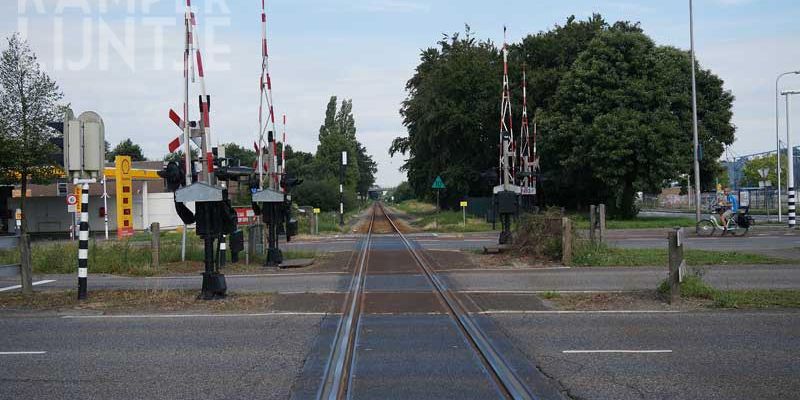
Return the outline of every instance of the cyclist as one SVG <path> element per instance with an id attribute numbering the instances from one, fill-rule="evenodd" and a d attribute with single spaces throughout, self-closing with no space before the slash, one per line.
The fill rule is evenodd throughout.
<path id="1" fill-rule="evenodd" d="M 731 192 L 730 188 L 726 187 L 724 192 L 726 197 L 725 202 L 726 209 L 721 215 L 722 226 L 727 230 L 728 224 L 728 219 L 733 217 L 734 214 L 738 212 L 739 207 L 739 203 L 736 195 Z"/>

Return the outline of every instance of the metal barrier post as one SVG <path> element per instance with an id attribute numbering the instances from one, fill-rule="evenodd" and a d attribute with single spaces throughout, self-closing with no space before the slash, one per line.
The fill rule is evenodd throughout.
<path id="1" fill-rule="evenodd" d="M 677 304 L 680 300 L 680 285 L 683 279 L 685 265 L 683 243 L 683 228 L 676 228 L 668 234 L 668 264 L 669 272 L 668 281 L 670 289 L 670 296 L 669 300 L 670 304 Z"/>

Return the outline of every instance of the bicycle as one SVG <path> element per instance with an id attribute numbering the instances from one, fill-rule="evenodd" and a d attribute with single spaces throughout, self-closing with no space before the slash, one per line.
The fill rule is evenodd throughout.
<path id="1" fill-rule="evenodd" d="M 705 237 L 713 236 L 717 229 L 722 230 L 724 235 L 730 232 L 733 236 L 740 237 L 746 235 L 754 221 L 749 214 L 749 207 L 740 207 L 739 211 L 728 218 L 726 225 L 722 226 L 714 215 L 720 215 L 725 211 L 725 207 L 712 206 L 709 208 L 713 211 L 709 217 L 698 222 L 696 226 L 696 231 L 698 236 Z"/>

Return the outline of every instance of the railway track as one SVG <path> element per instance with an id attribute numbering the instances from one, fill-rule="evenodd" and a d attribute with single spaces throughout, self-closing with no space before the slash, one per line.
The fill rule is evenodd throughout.
<path id="1" fill-rule="evenodd" d="M 341 319 L 338 325 L 332 349 L 325 368 L 323 380 L 316 398 L 330 400 L 361 397 L 357 388 L 360 377 L 354 372 L 359 365 L 364 372 L 371 370 L 370 366 L 361 366 L 357 356 L 360 341 L 366 341 L 361 332 L 371 332 L 375 329 L 365 329 L 365 304 L 375 304 L 367 299 L 366 281 L 371 262 L 375 269 L 390 267 L 392 271 L 397 269 L 423 277 L 427 293 L 435 306 L 437 314 L 447 315 L 450 320 L 443 325 L 448 332 L 443 336 L 462 343 L 458 347 L 471 354 L 461 356 L 466 360 L 475 360 L 481 367 L 473 369 L 487 381 L 483 386 L 492 389 L 497 398 L 516 399 L 531 399 L 536 398 L 529 389 L 493 346 L 489 338 L 472 318 L 458 297 L 448 290 L 443 281 L 432 268 L 424 252 L 403 234 L 381 203 L 376 203 L 371 210 L 367 231 L 362 241 Z M 415 299 L 413 293 L 398 293 L 390 301 L 414 303 Z M 373 333 L 372 342 L 380 342 Z M 375 397 L 374 393 L 362 395 L 364 397 Z M 418 335 L 426 335 L 425 331 L 420 329 Z M 392 396 L 398 396 L 398 392 L 394 392 Z"/>

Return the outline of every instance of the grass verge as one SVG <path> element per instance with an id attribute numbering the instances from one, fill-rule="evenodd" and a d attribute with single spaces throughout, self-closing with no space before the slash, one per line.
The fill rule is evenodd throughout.
<path id="1" fill-rule="evenodd" d="M 608 219 L 606 223 L 607 229 L 652 229 L 682 227 L 694 227 L 696 224 L 694 219 L 683 217 L 635 217 L 637 218 L 620 220 L 614 219 Z M 576 215 L 571 216 L 577 230 L 578 229 L 589 229 L 590 222 L 588 217 L 582 214 Z"/>
<path id="2" fill-rule="evenodd" d="M 481 218 L 476 218 L 467 214 L 466 225 L 464 223 L 464 216 L 462 211 L 448 210 L 443 210 L 437 213 L 435 205 L 414 200 L 409 200 L 397 204 L 393 204 L 392 207 L 407 214 L 413 218 L 410 222 L 413 227 L 424 231 L 453 233 L 458 232 L 481 232 L 492 231 L 492 225 Z"/>
<path id="3" fill-rule="evenodd" d="M 701 275 L 690 275 L 685 277 L 681 287 L 681 298 L 710 300 L 712 308 L 800 308 L 800 290 L 717 290 L 704 282 Z M 664 280 L 657 290 L 663 295 L 669 295 L 669 285 Z"/>
<path id="4" fill-rule="evenodd" d="M 582 241 L 576 246 L 573 258 L 573 265 L 585 267 L 596 266 L 652 266 L 667 265 L 667 249 L 627 249 L 611 247 L 601 244 L 593 244 L 587 241 Z M 790 261 L 782 259 L 759 254 L 747 253 L 732 251 L 714 251 L 689 249 L 685 251 L 684 255 L 688 265 L 700 266 L 709 265 L 775 264 L 786 263 Z"/>
<path id="5" fill-rule="evenodd" d="M 76 291 L 43 291 L 27 296 L 17 292 L 0 294 L 0 310 L 19 310 L 30 311 L 53 310 L 70 310 L 108 312 L 142 311 L 149 312 L 195 312 L 199 311 L 208 312 L 219 312 L 265 310 L 271 307 L 276 297 L 275 293 L 250 293 L 242 294 L 238 293 L 230 294 L 225 300 L 207 301 L 197 299 L 198 290 L 92 290 L 87 300 L 78 302 Z"/>
<path id="6" fill-rule="evenodd" d="M 194 235 L 188 235 L 193 239 L 187 240 L 186 262 L 181 262 L 181 250 L 180 241 L 162 241 L 160 257 L 161 268 L 157 269 L 152 267 L 151 251 L 149 243 L 130 240 L 105 242 L 91 241 L 89 252 L 89 266 L 91 273 L 111 274 L 133 276 L 151 276 L 175 273 L 186 273 L 202 271 L 203 251 L 202 242 Z M 32 244 L 33 268 L 35 274 L 69 274 L 77 272 L 77 242 L 38 242 Z M 240 270 L 244 272 L 252 272 L 263 260 L 263 255 L 251 256 L 251 266 L 239 265 L 227 265 L 225 272 Z M 316 253 L 310 251 L 284 250 L 283 255 L 285 260 L 316 257 Z M 10 264 L 19 262 L 19 253 L 15 250 L 10 251 L 0 251 L 0 264 Z M 245 253 L 240 253 L 240 259 L 243 263 Z M 173 236 L 180 238 L 180 233 Z"/>

